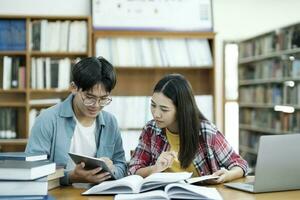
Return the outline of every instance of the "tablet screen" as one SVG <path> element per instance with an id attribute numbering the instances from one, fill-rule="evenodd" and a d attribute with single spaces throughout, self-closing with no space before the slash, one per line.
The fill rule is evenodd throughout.
<path id="1" fill-rule="evenodd" d="M 69 152 L 70 157 L 71 157 L 75 164 L 80 164 L 78 163 L 84 162 L 85 164 L 85 169 L 89 170 L 92 169 L 99 167 L 103 168 L 102 169 L 101 172 L 109 172 L 112 178 L 112 179 L 116 179 L 115 178 L 113 174 L 104 161 L 101 160 L 96 158 L 91 157 L 78 154 L 72 153 Z"/>

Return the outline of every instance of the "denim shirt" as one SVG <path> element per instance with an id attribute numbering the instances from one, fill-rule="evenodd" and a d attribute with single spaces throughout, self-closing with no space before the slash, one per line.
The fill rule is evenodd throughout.
<path id="1" fill-rule="evenodd" d="M 65 168 L 70 158 L 68 154 L 72 138 L 76 124 L 72 107 L 72 100 L 74 96 L 71 94 L 62 102 L 41 112 L 37 118 L 32 128 L 28 143 L 25 151 L 28 153 L 43 153 L 48 155 L 48 159 L 58 165 L 63 165 Z M 114 116 L 102 110 L 96 119 L 96 132 L 95 136 L 97 148 L 96 157 L 107 157 L 111 159 L 115 167 L 114 175 L 117 179 L 125 176 L 127 170 L 124 151 L 121 137 L 117 122 Z M 65 171 L 65 176 L 60 181 L 62 185 L 69 185 L 69 171 Z"/>

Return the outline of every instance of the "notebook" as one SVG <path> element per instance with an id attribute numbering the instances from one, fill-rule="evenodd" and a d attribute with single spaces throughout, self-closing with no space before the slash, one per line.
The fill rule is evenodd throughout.
<path id="1" fill-rule="evenodd" d="M 258 151 L 257 161 L 255 173 L 255 181 L 252 183 L 229 183 L 223 184 L 226 186 L 232 188 L 249 192 L 254 193 L 269 192 L 278 191 L 293 190 L 300 189 L 300 158 L 299 154 L 300 150 L 300 134 L 284 134 L 282 135 L 277 135 L 261 136 L 260 139 Z"/>

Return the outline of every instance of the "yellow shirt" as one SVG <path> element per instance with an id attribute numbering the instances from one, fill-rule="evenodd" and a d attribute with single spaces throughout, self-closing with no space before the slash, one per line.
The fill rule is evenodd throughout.
<path id="1" fill-rule="evenodd" d="M 172 166 L 165 170 L 165 172 L 183 172 L 181 171 L 193 172 L 193 177 L 198 177 L 199 175 L 195 167 L 192 162 L 186 169 L 181 168 L 180 163 L 180 161 L 176 158 L 173 163 Z M 179 135 L 177 134 L 171 133 L 167 128 L 166 131 L 167 139 L 170 145 L 170 151 L 175 151 L 177 155 L 179 151 L 180 142 Z"/>

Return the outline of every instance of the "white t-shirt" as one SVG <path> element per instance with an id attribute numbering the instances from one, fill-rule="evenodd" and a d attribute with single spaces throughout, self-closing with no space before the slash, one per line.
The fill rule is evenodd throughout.
<path id="1" fill-rule="evenodd" d="M 77 119 L 78 118 L 74 117 L 76 124 L 73 136 L 71 140 L 70 148 L 69 152 L 80 154 L 92 157 L 95 157 L 97 149 L 96 144 L 95 136 L 96 130 L 96 119 L 91 126 L 87 127 L 83 126 Z M 80 188 L 86 188 L 90 187 L 90 183 L 72 183 L 73 187 Z M 75 164 L 71 158 L 70 158 L 67 165 L 66 169 L 69 171 L 69 170 L 73 170 L 75 168 Z"/>
<path id="2" fill-rule="evenodd" d="M 92 157 L 95 157 L 97 149 L 96 144 L 95 136 L 96 130 L 96 119 L 91 126 L 87 127 L 83 126 L 77 119 L 78 118 L 74 117 L 76 124 L 73 136 L 71 140 L 71 143 L 69 152 L 80 154 Z M 73 170 L 75 166 L 75 163 L 70 159 L 67 165 L 67 169 L 69 170 Z"/>

